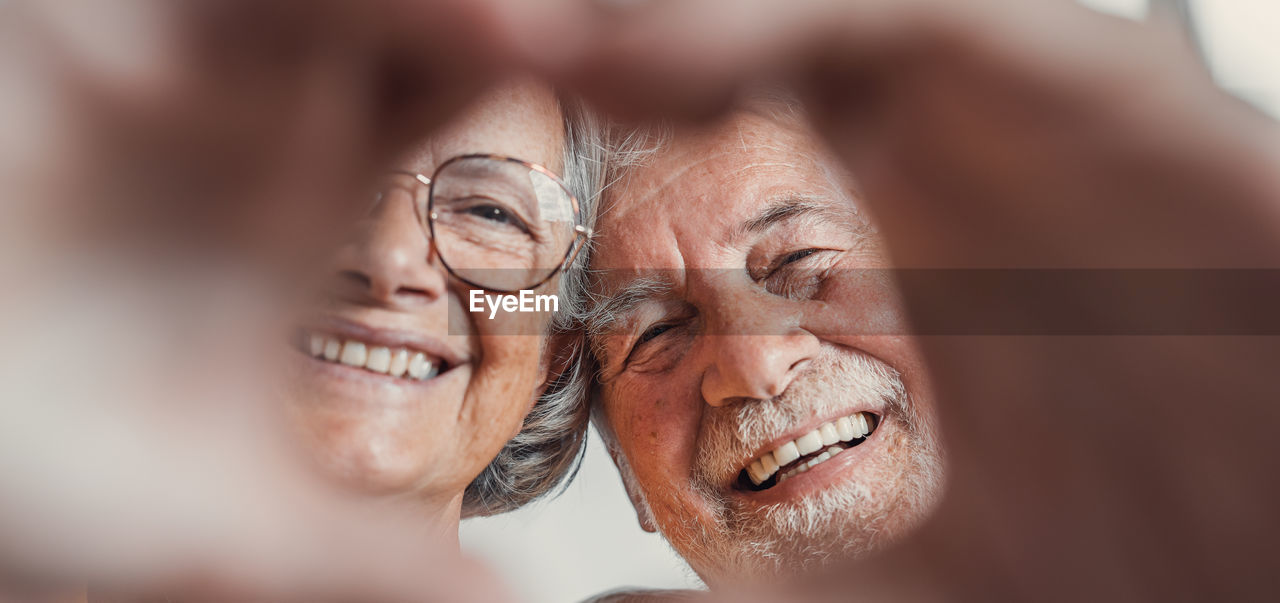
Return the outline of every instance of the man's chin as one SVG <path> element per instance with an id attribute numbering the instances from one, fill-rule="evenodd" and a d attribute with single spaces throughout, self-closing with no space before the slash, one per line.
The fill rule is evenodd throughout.
<path id="1" fill-rule="evenodd" d="M 740 498 L 735 508 L 728 509 L 719 530 L 703 531 L 695 546 L 680 547 L 693 568 L 713 589 L 718 584 L 739 587 L 750 583 L 783 580 L 818 571 L 835 564 L 863 557 L 910 533 L 924 520 L 933 509 L 939 488 L 938 475 L 931 467 L 918 467 L 919 471 L 885 492 L 881 481 L 879 491 L 873 491 L 861 480 L 843 480 L 800 497 L 782 499 L 769 504 L 745 506 Z"/>

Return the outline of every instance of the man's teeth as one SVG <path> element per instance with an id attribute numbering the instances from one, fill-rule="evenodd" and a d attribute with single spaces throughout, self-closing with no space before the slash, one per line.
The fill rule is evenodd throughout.
<path id="1" fill-rule="evenodd" d="M 752 462 L 747 469 L 748 476 L 754 484 L 758 486 L 768 480 L 783 467 L 788 468 L 779 477 L 779 482 L 811 468 L 837 455 L 846 448 L 840 445 L 866 436 L 871 433 L 874 420 L 868 413 L 859 412 L 824 424 L 792 441 L 787 442 Z M 826 450 L 814 457 L 792 467 L 787 467 L 802 457 L 821 451 L 826 446 Z"/>
<path id="2" fill-rule="evenodd" d="M 764 455 L 773 457 L 777 466 L 784 466 L 793 462 L 801 456 L 796 443 L 793 441 L 782 445 L 771 453 Z M 763 456 L 762 459 L 758 459 L 763 463 Z M 767 477 L 766 475 L 761 481 Z"/>
<path id="3" fill-rule="evenodd" d="M 815 466 L 833 457 L 846 449 L 835 446 L 832 446 L 822 453 L 810 460 L 800 464 L 784 472 L 779 478 L 779 483 L 796 475 L 802 473 Z"/>
<path id="4" fill-rule="evenodd" d="M 310 354 L 314 357 L 395 377 L 407 377 L 418 380 L 425 380 L 435 377 L 439 372 L 439 363 L 435 362 L 424 353 L 401 348 L 394 349 L 381 346 L 371 346 L 361 342 L 352 340 L 342 341 L 319 334 L 311 334 L 308 341 Z"/>

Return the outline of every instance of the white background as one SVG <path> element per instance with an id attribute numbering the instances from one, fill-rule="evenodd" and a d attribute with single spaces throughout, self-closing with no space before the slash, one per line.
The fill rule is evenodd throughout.
<path id="1" fill-rule="evenodd" d="M 465 521 L 462 527 L 463 549 L 486 560 L 500 571 L 510 586 L 530 603 L 577 601 L 599 592 L 625 585 L 657 587 L 688 587 L 700 584 L 658 536 L 642 532 L 611 463 L 593 432 L 586 459 L 577 480 L 560 498 L 500 517 Z M 1280 118 L 1280 0 L 1200 0 L 1192 3 L 1200 37 L 1216 79 L 1227 89 Z M 1089 6 L 1124 16 L 1139 17 L 1145 13 L 1147 0 L 1086 0 Z"/>

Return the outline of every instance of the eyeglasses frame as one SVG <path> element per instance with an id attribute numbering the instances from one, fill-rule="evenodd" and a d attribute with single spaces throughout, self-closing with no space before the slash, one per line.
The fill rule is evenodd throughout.
<path id="1" fill-rule="evenodd" d="M 543 285 L 573 262 L 593 233 L 592 229 L 582 224 L 582 215 L 579 201 L 562 179 L 547 168 L 539 164 L 504 155 L 480 153 L 473 153 L 451 157 L 437 166 L 430 178 L 417 172 L 402 170 L 391 170 L 390 173 L 410 176 L 420 183 L 428 187 L 426 215 L 419 215 L 419 219 L 426 223 L 432 246 L 436 246 L 436 254 L 449 275 L 470 286 L 487 291 L 505 294 L 513 294 L 520 290 L 503 290 L 490 288 L 472 281 L 459 275 L 443 256 L 436 244 L 438 240 L 435 230 L 435 223 L 438 217 L 434 209 L 434 200 L 435 184 L 441 171 L 455 162 L 474 159 L 487 159 L 515 163 L 540 173 L 549 178 L 566 192 L 571 202 L 574 216 L 574 240 L 566 251 L 561 263 L 543 278 L 524 289 L 535 289 Z M 415 214 L 422 211 L 415 202 Z"/>

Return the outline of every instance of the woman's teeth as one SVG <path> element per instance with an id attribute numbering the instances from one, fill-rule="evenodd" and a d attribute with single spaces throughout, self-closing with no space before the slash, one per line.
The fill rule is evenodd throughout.
<path id="1" fill-rule="evenodd" d="M 792 441 L 787 442 L 752 462 L 744 471 L 754 486 L 760 486 L 778 474 L 777 484 L 803 472 L 835 456 L 844 450 L 859 443 L 876 428 L 876 417 L 870 413 L 859 412 L 824 424 Z M 801 458 L 822 451 L 811 458 Z"/>
<path id="2" fill-rule="evenodd" d="M 422 381 L 435 377 L 440 371 L 440 362 L 429 357 L 425 353 L 412 351 L 404 348 L 391 348 L 380 346 L 371 346 L 358 341 L 349 340 L 343 341 L 317 334 L 309 334 L 309 351 L 313 357 L 394 377 L 405 377 Z"/>

